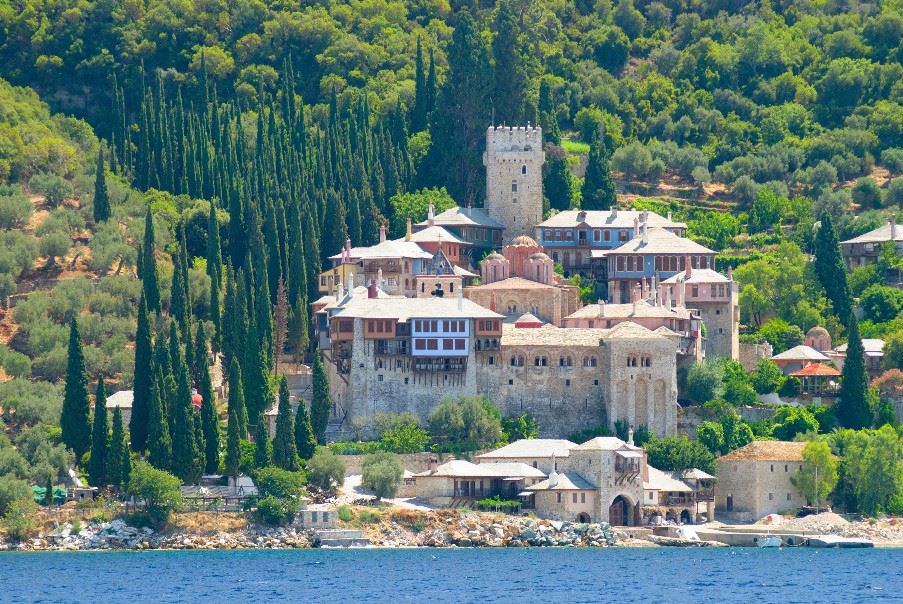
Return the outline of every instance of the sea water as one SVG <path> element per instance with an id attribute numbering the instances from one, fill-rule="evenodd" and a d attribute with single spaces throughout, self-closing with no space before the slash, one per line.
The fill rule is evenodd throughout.
<path id="1" fill-rule="evenodd" d="M 708 604 L 731 603 L 903 602 L 903 550 L 885 549 L 858 550 L 719 548 L 647 548 L 562 549 L 556 548 L 399 549 L 87 552 L 0 553 L 0 603 L 159 603 L 182 602 L 223 603 L 265 603 L 426 602 L 430 604 L 485 602 L 535 603 L 625 603 Z"/>

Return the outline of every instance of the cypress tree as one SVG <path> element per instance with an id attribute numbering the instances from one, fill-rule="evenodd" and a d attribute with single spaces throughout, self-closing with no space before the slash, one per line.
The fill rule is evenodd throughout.
<path id="1" fill-rule="evenodd" d="M 48 474 L 46 483 L 45 484 L 45 493 L 44 502 L 47 507 L 53 504 L 53 479 L 52 474 Z"/>
<path id="2" fill-rule="evenodd" d="M 167 405 L 169 413 L 173 415 L 172 452 L 172 473 L 186 482 L 194 482 L 198 476 L 195 463 L 198 456 L 198 451 L 195 432 L 193 407 L 187 367 L 182 353 L 178 328 L 175 322 L 171 322 L 170 353 L 173 369 L 172 374 L 164 378 L 167 395 Z"/>
<path id="3" fill-rule="evenodd" d="M 204 444 L 205 462 L 205 473 L 210 474 L 217 472 L 219 464 L 219 453 L 220 439 L 214 392 L 206 353 L 199 356 L 199 391 L 202 397 L 201 421 Z M 201 323 L 198 332 L 198 340 L 204 337 L 203 324 Z"/>
<path id="4" fill-rule="evenodd" d="M 850 305 L 850 292 L 840 250 L 837 233 L 829 214 L 825 211 L 820 219 L 821 224 L 816 233 L 814 245 L 815 257 L 813 265 L 816 275 L 833 307 L 835 315 L 844 324 L 849 323 Z"/>
<path id="5" fill-rule="evenodd" d="M 431 46 L 429 54 L 429 65 L 426 86 L 426 94 L 427 114 L 429 115 L 435 108 L 437 93 L 437 76 L 435 64 L 433 48 Z"/>
<path id="6" fill-rule="evenodd" d="M 314 434 L 308 409 L 307 404 L 304 400 L 299 399 L 295 415 L 295 436 L 296 448 L 299 456 L 303 459 L 310 459 L 314 453 L 317 445 L 317 440 Z"/>
<path id="7" fill-rule="evenodd" d="M 511 0 L 504 0 L 499 4 L 494 23 L 495 36 L 492 43 L 492 51 L 495 62 L 494 76 L 495 80 L 492 101 L 496 120 L 503 124 L 517 125 L 525 122 L 524 108 L 527 97 L 527 74 L 520 48 L 521 23 Z"/>
<path id="8" fill-rule="evenodd" d="M 596 133 L 591 143 L 589 156 L 583 186 L 581 191 L 582 195 L 581 210 L 603 210 L 611 208 L 617 201 L 615 187 L 610 168 L 608 151 L 600 132 Z"/>
<path id="9" fill-rule="evenodd" d="M 109 195 L 105 179 L 105 171 L 103 147 L 101 144 L 98 152 L 97 159 L 95 185 L 93 208 L 93 214 L 95 225 L 107 221 L 110 217 L 111 212 Z"/>
<path id="10" fill-rule="evenodd" d="M 168 471 L 171 467 L 172 453 L 172 444 L 170 436 L 169 425 L 164 411 L 163 398 L 160 393 L 159 384 L 162 380 L 158 378 L 152 381 L 151 392 L 151 402 L 149 412 L 148 441 L 148 461 L 156 468 Z"/>
<path id="11" fill-rule="evenodd" d="M 118 489 L 123 490 L 127 485 L 127 481 L 124 476 L 125 467 L 129 462 L 129 446 L 124 431 L 121 409 L 118 405 L 114 409 L 112 419 L 112 434 L 108 448 L 107 467 L 107 478 L 108 482 Z"/>
<path id="12" fill-rule="evenodd" d="M 192 412 L 192 416 L 194 443 L 194 458 L 193 469 L 194 481 L 196 484 L 205 472 L 206 466 L 206 443 L 204 437 L 201 414 Z"/>
<path id="13" fill-rule="evenodd" d="M 174 268 L 171 285 L 171 293 L 169 305 L 169 316 L 174 319 L 184 333 L 187 321 L 188 303 L 186 286 L 180 258 L 181 253 L 177 251 L 171 255 Z"/>
<path id="14" fill-rule="evenodd" d="M 230 367 L 229 378 L 229 386 L 228 407 L 230 415 L 235 412 L 240 439 L 247 435 L 247 410 L 244 395 L 244 389 L 241 369 L 237 359 L 233 359 Z"/>
<path id="15" fill-rule="evenodd" d="M 76 320 L 74 316 L 70 319 L 70 332 L 69 337 L 65 391 L 60 422 L 63 443 L 75 453 L 76 463 L 81 463 L 82 458 L 91 445 L 90 405 L 87 387 L 87 378 L 84 358 L 80 336 Z"/>
<path id="16" fill-rule="evenodd" d="M 263 468 L 271 465 L 270 446 L 267 427 L 264 415 L 262 413 L 258 415 L 257 422 L 255 429 L 255 443 L 254 468 Z"/>
<path id="17" fill-rule="evenodd" d="M 414 106 L 411 117 L 411 131 L 416 133 L 425 129 L 428 123 L 427 121 L 428 109 L 427 105 L 428 99 L 426 78 L 421 43 L 421 38 L 418 34 L 416 46 L 415 65 L 415 93 Z"/>
<path id="18" fill-rule="evenodd" d="M 216 201 L 212 200 L 210 206 L 210 210 L 208 218 L 208 225 L 207 272 L 211 279 L 210 310 L 210 319 L 214 327 L 214 332 L 211 341 L 211 348 L 215 351 L 220 351 L 222 333 L 221 308 L 222 267 L 221 246 L 219 232 L 219 225 L 216 213 Z"/>
<path id="19" fill-rule="evenodd" d="M 227 447 L 225 461 L 225 466 L 226 472 L 230 477 L 237 478 L 239 471 L 241 460 L 240 439 L 239 434 L 240 430 L 239 425 L 239 421 L 235 409 L 230 409 L 228 418 L 227 431 Z"/>
<path id="20" fill-rule="evenodd" d="M 153 378 L 153 346 L 150 325 L 145 297 L 142 292 L 139 304 L 135 345 L 135 356 L 132 412 L 129 423 L 129 429 L 132 448 L 138 453 L 147 449 L 148 421 L 151 385 Z"/>
<path id="21" fill-rule="evenodd" d="M 292 418 L 289 393 L 286 379 L 284 375 L 280 378 L 278 414 L 276 420 L 276 431 L 273 443 L 273 464 L 286 470 L 295 471 L 299 470 L 298 459 L 298 453 L 295 438 L 294 422 Z"/>
<path id="22" fill-rule="evenodd" d="M 312 380 L 312 384 L 313 392 L 311 404 L 311 423 L 314 435 L 319 443 L 325 443 L 325 433 L 328 422 L 332 404 L 328 380 L 325 369 L 318 353 L 315 353 Z"/>
<path id="23" fill-rule="evenodd" d="M 545 174 L 543 180 L 543 188 L 549 203 L 549 208 L 561 211 L 568 210 L 571 206 L 573 186 L 573 177 L 567 163 L 566 154 L 562 148 L 554 145 L 547 145 L 546 152 L 547 161 L 544 167 Z"/>
<path id="24" fill-rule="evenodd" d="M 103 378 L 99 376 L 96 390 L 92 436 L 91 453 L 87 468 L 90 482 L 93 486 L 102 488 L 108 484 L 109 480 L 107 473 L 107 467 L 109 443 L 109 433 L 106 409 L 106 392 Z"/>
<path id="25" fill-rule="evenodd" d="M 159 285 L 159 278 L 155 253 L 155 238 L 153 220 L 150 205 L 148 205 L 145 220 L 145 224 L 140 275 L 142 279 L 144 296 L 146 301 L 148 312 L 161 312 Z"/>
<path id="26" fill-rule="evenodd" d="M 837 403 L 835 407 L 835 414 L 841 426 L 853 429 L 861 429 L 869 427 L 872 422 L 872 414 L 869 403 L 868 390 L 868 378 L 865 363 L 864 350 L 859 332 L 858 323 L 854 313 L 850 313 L 847 329 L 848 333 L 848 341 L 846 358 L 844 362 L 842 382 Z"/>
<path id="27" fill-rule="evenodd" d="M 448 74 L 431 117 L 430 130 L 432 143 L 423 162 L 424 185 L 445 185 L 450 195 L 463 206 L 475 206 L 485 193 L 485 173 L 482 163 L 482 153 L 485 142 L 486 125 L 490 123 L 491 94 L 493 82 L 489 51 L 476 23 L 467 9 L 461 11 L 448 48 Z M 332 255 L 338 251 L 337 247 L 327 252 Z"/>

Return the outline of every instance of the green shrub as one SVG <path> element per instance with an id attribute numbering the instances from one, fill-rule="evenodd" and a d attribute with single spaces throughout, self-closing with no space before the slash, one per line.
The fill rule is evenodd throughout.
<path id="1" fill-rule="evenodd" d="M 270 496 L 266 496 L 257 499 L 255 516 L 260 522 L 270 525 L 281 525 L 292 521 L 295 515 L 300 509 L 300 500 Z"/>
<path id="2" fill-rule="evenodd" d="M 400 459 L 397 454 L 388 452 L 382 452 L 370 455 L 364 459 L 362 466 L 362 485 L 366 488 L 374 491 L 378 499 L 391 498 L 395 496 L 402 480 L 404 469 Z"/>
<path id="3" fill-rule="evenodd" d="M 412 453 L 426 450 L 429 442 L 430 436 L 428 432 L 415 423 L 404 423 L 382 433 L 380 444 L 387 451 L 395 453 Z"/>
<path id="4" fill-rule="evenodd" d="M 322 447 L 318 447 L 316 451 L 307 464 L 309 482 L 325 491 L 333 490 L 337 486 L 343 483 L 345 475 L 345 464 L 337 455 L 327 448 Z"/>
<path id="5" fill-rule="evenodd" d="M 265 497 L 270 496 L 278 498 L 300 498 L 303 493 L 306 480 L 304 472 L 292 472 L 273 466 L 258 469 L 255 476 L 255 482 L 260 496 Z"/>
<path id="6" fill-rule="evenodd" d="M 158 469 L 143 461 L 137 461 L 132 468 L 128 489 L 128 493 L 145 504 L 145 511 L 152 522 L 157 526 L 165 525 L 168 521 L 172 512 L 176 511 L 182 505 L 183 501 L 180 489 L 181 483 L 177 477 L 167 472 Z"/>
<path id="7" fill-rule="evenodd" d="M 31 216 L 33 209 L 31 202 L 25 197 L 17 187 L 3 187 L 0 191 L 0 228 L 7 229 L 11 229 L 20 228 L 27 224 Z"/>
<path id="8" fill-rule="evenodd" d="M 56 174 L 48 173 L 39 173 L 32 176 L 29 180 L 28 187 L 33 192 L 45 196 L 47 204 L 53 207 L 56 207 L 62 204 L 66 198 L 72 195 L 72 188 L 69 182 Z"/>
<path id="9" fill-rule="evenodd" d="M 337 441 L 327 445 L 327 448 L 337 455 L 365 455 L 385 450 L 382 442 L 378 441 L 364 441 L 360 442 L 342 441 Z"/>
<path id="10" fill-rule="evenodd" d="M 347 505 L 340 505 L 337 510 L 339 519 L 344 522 L 351 522 L 354 518 L 354 514 L 352 509 Z"/>
<path id="11" fill-rule="evenodd" d="M 368 510 L 363 510 L 358 514 L 359 521 L 362 525 L 371 524 L 375 524 L 380 522 L 381 518 L 380 514 L 376 512 L 372 512 Z"/>

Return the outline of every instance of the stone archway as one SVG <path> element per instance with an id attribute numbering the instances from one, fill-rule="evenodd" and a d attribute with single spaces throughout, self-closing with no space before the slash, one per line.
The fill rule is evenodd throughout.
<path id="1" fill-rule="evenodd" d="M 628 496 L 621 494 L 615 497 L 609 507 L 609 523 L 613 526 L 636 526 L 636 522 L 634 505 Z"/>
<path id="2" fill-rule="evenodd" d="M 576 523 L 590 523 L 591 519 L 588 513 L 584 512 L 582 512 L 577 515 Z"/>

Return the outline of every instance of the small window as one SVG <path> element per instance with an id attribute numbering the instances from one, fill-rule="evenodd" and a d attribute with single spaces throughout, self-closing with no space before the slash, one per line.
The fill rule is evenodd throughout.
<path id="1" fill-rule="evenodd" d="M 581 493 L 580 495 L 581 503 L 586 503 L 586 493 Z"/>
<path id="2" fill-rule="evenodd" d="M 770 466 L 770 471 L 773 472 L 774 472 L 774 466 L 772 463 Z"/>
<path id="3" fill-rule="evenodd" d="M 494 365 L 494 356 L 490 355 L 488 358 L 488 365 Z"/>
<path id="4" fill-rule="evenodd" d="M 513 385 L 514 381 L 513 379 L 509 379 L 508 381 L 508 385 Z"/>
<path id="5" fill-rule="evenodd" d="M 769 493 L 769 501 L 772 501 L 774 498 L 774 493 Z"/>
<path id="6" fill-rule="evenodd" d="M 721 313 L 720 309 L 716 309 L 715 312 L 716 315 L 720 315 Z"/>
<path id="7" fill-rule="evenodd" d="M 318 519 L 318 512 L 316 511 L 312 511 L 311 514 L 311 521 L 314 523 L 316 523 Z"/>
<path id="8" fill-rule="evenodd" d="M 517 193 L 518 189 L 518 184 L 516 180 L 513 180 L 511 184 L 511 190 L 513 193 Z"/>
<path id="9" fill-rule="evenodd" d="M 521 173 L 522 175 L 526 175 L 527 173 L 527 167 L 526 165 L 522 165 L 521 169 Z"/>
<path id="10" fill-rule="evenodd" d="M 789 466 L 785 464 L 785 472 L 788 472 L 789 470 Z"/>
<path id="11" fill-rule="evenodd" d="M 404 384 L 409 384 L 409 379 L 410 378 L 406 377 L 404 379 Z"/>
<path id="12" fill-rule="evenodd" d="M 599 380 L 598 379 L 594 379 L 593 381 L 593 385 L 596 386 L 600 385 L 599 384 Z"/>
<path id="13" fill-rule="evenodd" d="M 562 501 L 562 495 L 559 491 L 559 493 L 557 493 L 557 503 L 561 503 Z"/>
<path id="14" fill-rule="evenodd" d="M 378 380 L 379 382 L 383 382 L 384 380 L 384 376 L 382 374 L 378 374 Z"/>
<path id="15" fill-rule="evenodd" d="M 577 493 L 575 492 L 576 493 L 572 493 L 572 503 L 577 503 Z"/>
<path id="16" fill-rule="evenodd" d="M 571 381 L 570 379 L 566 379 L 565 384 L 567 387 L 571 386 Z"/>
<path id="17" fill-rule="evenodd" d="M 787 493 L 786 495 L 786 499 L 787 501 L 791 501 L 791 493 Z"/>

